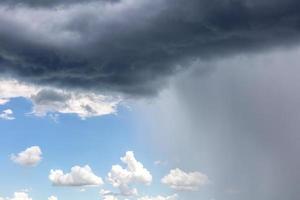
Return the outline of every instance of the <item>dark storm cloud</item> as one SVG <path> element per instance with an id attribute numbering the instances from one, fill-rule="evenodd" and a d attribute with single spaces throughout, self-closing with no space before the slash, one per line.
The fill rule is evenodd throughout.
<path id="1" fill-rule="evenodd" d="M 11 6 L 18 6 L 22 5 L 29 6 L 41 7 L 56 6 L 66 6 L 70 5 L 74 3 L 85 3 L 98 1 L 109 2 L 114 3 L 120 1 L 118 0 L 2 0 L 1 3 Z"/>
<path id="2" fill-rule="evenodd" d="M 54 7 L 46 2 L 41 6 L 36 8 L 35 3 L 44 1 L 31 1 L 27 0 L 24 6 L 6 6 L 8 1 L 0 4 L 0 65 L 3 73 L 36 83 L 45 84 L 52 84 L 60 86 L 91 89 L 101 91 L 115 91 L 133 95 L 143 95 L 154 94 L 160 88 L 166 77 L 188 66 L 196 59 L 216 58 L 241 52 L 252 51 L 269 48 L 279 45 L 289 45 L 298 41 L 300 21 L 300 2 L 295 0 L 278 1 L 260 0 L 188 0 L 124 0 L 109 4 L 105 1 L 61 1 L 69 4 L 64 7 Z M 20 1 L 10 1 L 11 4 Z"/>

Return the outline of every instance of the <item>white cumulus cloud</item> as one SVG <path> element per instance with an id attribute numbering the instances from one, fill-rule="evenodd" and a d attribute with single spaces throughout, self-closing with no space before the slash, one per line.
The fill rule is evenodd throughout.
<path id="1" fill-rule="evenodd" d="M 0 113 L 0 118 L 6 120 L 14 120 L 15 119 L 13 115 L 13 111 L 11 109 L 7 109 L 1 112 L 3 113 Z M 1 101 L 0 103 L 1 105 Z"/>
<path id="2" fill-rule="evenodd" d="M 65 90 L 57 88 L 51 87 L 41 86 L 37 86 L 13 80 L 0 79 L 0 105 L 3 105 L 9 102 L 11 99 L 19 97 L 25 98 L 31 101 L 33 105 L 32 114 L 39 116 L 45 116 L 52 113 L 74 114 L 78 115 L 81 119 L 115 113 L 120 100 L 119 96 L 115 98 L 98 94 L 91 92 L 82 92 L 70 90 Z"/>
<path id="3" fill-rule="evenodd" d="M 119 199 L 115 196 L 111 195 L 105 195 L 103 198 L 103 200 L 117 200 Z"/>
<path id="4" fill-rule="evenodd" d="M 48 197 L 48 200 L 58 200 L 58 198 L 57 197 L 52 195 L 53 196 Z"/>
<path id="5" fill-rule="evenodd" d="M 178 199 L 178 195 L 176 194 L 169 196 L 159 196 L 161 195 L 153 197 L 147 196 L 141 197 L 137 199 L 140 200 L 176 200 Z"/>
<path id="6" fill-rule="evenodd" d="M 122 166 L 118 165 L 113 165 L 111 170 L 108 174 L 108 180 L 112 185 L 113 187 L 117 187 L 120 191 L 121 195 L 128 196 L 137 195 L 137 189 L 135 188 L 130 188 L 129 184 L 140 183 L 148 185 L 152 182 L 152 176 L 149 171 L 145 168 L 144 168 L 143 164 L 136 160 L 132 151 L 127 151 L 124 157 L 121 157 L 121 161 L 128 166 L 126 167 L 128 168 L 123 168 Z"/>
<path id="7" fill-rule="evenodd" d="M 33 199 L 29 197 L 28 193 L 24 192 L 15 192 L 13 197 L 11 198 L 6 198 L 0 197 L 0 200 L 31 200 Z"/>
<path id="8" fill-rule="evenodd" d="M 61 170 L 52 170 L 50 171 L 49 180 L 56 186 L 96 186 L 104 184 L 102 178 L 95 175 L 92 170 L 88 165 L 87 165 L 83 167 L 77 166 L 72 167 L 70 173 L 66 173 L 66 174 Z"/>
<path id="9" fill-rule="evenodd" d="M 161 182 L 167 185 L 173 189 L 178 190 L 187 190 L 194 191 L 198 190 L 201 186 L 207 185 L 209 182 L 208 176 L 199 172 L 192 172 L 188 173 L 183 171 L 180 169 L 177 168 L 175 169 L 170 170 L 169 174 L 162 178 Z"/>
<path id="10" fill-rule="evenodd" d="M 16 155 L 12 154 L 11 156 L 11 160 L 14 162 L 23 166 L 36 166 L 42 159 L 42 152 L 39 146 L 32 146 L 21 152 Z"/>

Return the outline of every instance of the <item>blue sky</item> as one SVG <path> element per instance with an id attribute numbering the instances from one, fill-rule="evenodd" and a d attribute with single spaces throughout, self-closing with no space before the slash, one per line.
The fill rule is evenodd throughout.
<path id="1" fill-rule="evenodd" d="M 15 120 L 0 120 L 0 129 L 2 140 L 0 141 L 1 151 L 1 170 L 8 173 L 1 174 L 1 185 L 0 194 L 3 196 L 10 196 L 15 191 L 26 189 L 30 189 L 30 194 L 33 199 L 44 199 L 53 194 L 57 195 L 62 199 L 99 199 L 99 187 L 93 188 L 88 188 L 86 192 L 80 192 L 80 188 L 53 187 L 48 178 L 50 169 L 62 169 L 67 172 L 72 166 L 77 165 L 83 166 L 87 164 L 91 167 L 96 174 L 104 178 L 106 177 L 112 165 L 120 163 L 120 157 L 124 155 L 126 151 L 134 151 L 136 155 L 151 172 L 155 176 L 161 176 L 160 170 L 154 163 L 161 156 L 153 154 L 152 150 L 153 146 L 138 136 L 137 128 L 134 124 L 134 118 L 133 113 L 128 108 L 120 107 L 117 114 L 98 117 L 83 120 L 74 114 L 64 115 L 60 115 L 55 121 L 50 117 L 37 117 L 33 115 L 23 114 L 31 112 L 32 106 L 30 102 L 23 98 L 16 98 L 7 104 L 0 107 L 2 111 L 13 107 Z M 42 161 L 38 166 L 32 168 L 20 166 L 10 160 L 10 155 L 20 152 L 27 148 L 37 145 L 43 150 Z M 164 191 L 156 186 L 157 180 L 150 190 L 153 194 Z M 112 187 L 107 184 L 106 188 L 110 189 Z M 146 187 L 144 191 L 150 191 Z"/>
<path id="2" fill-rule="evenodd" d="M 178 198 L 176 191 L 198 191 L 200 187 L 209 184 L 208 176 L 196 170 L 186 172 L 170 164 L 175 160 L 177 164 L 181 161 L 175 156 L 170 157 L 162 151 L 157 151 L 158 145 L 150 136 L 151 130 L 144 119 L 143 114 L 139 114 L 137 102 L 114 96 L 103 95 L 90 91 L 67 90 L 59 88 L 46 86 L 39 86 L 12 79 L 1 79 L 0 90 L 0 124 L 2 137 L 1 144 L 1 159 L 3 171 L 7 172 L 1 177 L 5 184 L 1 189 L 2 197 L 7 197 L 12 200 L 17 199 L 40 199 L 49 197 L 49 200 L 70 198 L 77 199 L 92 198 L 109 200 L 124 199 L 162 199 L 172 200 Z"/>

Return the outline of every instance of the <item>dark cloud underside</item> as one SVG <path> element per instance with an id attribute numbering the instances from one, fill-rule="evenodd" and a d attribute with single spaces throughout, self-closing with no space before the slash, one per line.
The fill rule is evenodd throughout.
<path id="1" fill-rule="evenodd" d="M 11 6 L 18 6 L 22 5 L 24 6 L 43 7 L 49 7 L 66 6 L 71 5 L 75 3 L 86 3 L 98 1 L 113 3 L 121 1 L 119 0 L 2 0 L 1 3 Z"/>
<path id="2" fill-rule="evenodd" d="M 7 2 L 11 5 L 21 2 L 7 0 L 0 3 L 0 63 L 1 71 L 30 82 L 104 91 L 115 91 L 133 95 L 150 95 L 156 93 L 163 83 L 166 77 L 190 65 L 193 60 L 198 59 L 216 58 L 241 52 L 254 51 L 273 47 L 279 45 L 289 45 L 298 42 L 300 22 L 300 2 L 295 0 L 278 1 L 262 0 L 201 0 L 145 0 L 141 1 L 125 0 L 107 4 L 108 1 L 90 1 L 68 0 L 62 1 L 56 4 L 69 5 L 61 8 L 52 7 L 57 1 L 23 1 L 23 6 L 5 6 Z"/>

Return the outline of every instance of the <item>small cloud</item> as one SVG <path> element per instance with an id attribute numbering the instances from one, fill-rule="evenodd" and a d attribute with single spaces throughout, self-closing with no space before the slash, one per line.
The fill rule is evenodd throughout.
<path id="1" fill-rule="evenodd" d="M 11 156 L 11 160 L 16 163 L 23 166 L 27 166 L 32 167 L 37 165 L 42 159 L 42 152 L 39 146 L 32 146 L 21 152 L 16 155 L 12 154 Z"/>
<path id="2" fill-rule="evenodd" d="M 75 166 L 71 168 L 71 172 L 69 173 L 63 174 L 65 173 L 61 170 L 52 170 L 50 171 L 49 180 L 56 186 L 79 186 L 77 187 L 86 186 L 98 186 L 103 184 L 103 182 L 102 178 L 95 175 L 92 170 L 88 165 L 87 165 L 83 167 L 77 166 Z"/>
<path id="3" fill-rule="evenodd" d="M 128 166 L 124 169 L 122 166 L 118 165 L 113 165 L 111 170 L 108 174 L 108 180 L 112 185 L 114 187 L 118 188 L 120 191 L 120 195 L 125 196 L 133 196 L 138 194 L 138 192 L 136 188 L 131 188 L 130 189 L 129 184 L 140 183 L 147 185 L 151 184 L 152 180 L 152 176 L 148 170 L 144 167 L 142 163 L 136 160 L 132 151 L 127 151 L 124 157 L 121 157 L 121 161 Z"/>
<path id="4" fill-rule="evenodd" d="M 112 195 L 105 195 L 107 196 L 103 196 L 103 200 L 118 200 L 118 198 L 116 196 Z"/>
<path id="5" fill-rule="evenodd" d="M 161 195 L 154 197 L 146 196 L 138 198 L 138 200 L 176 200 L 178 199 L 178 195 L 176 194 L 169 196 L 159 196 Z"/>
<path id="6" fill-rule="evenodd" d="M 32 198 L 30 198 L 27 192 L 15 192 L 13 197 L 11 198 L 6 198 L 0 197 L 0 200 L 32 200 Z"/>
<path id="7" fill-rule="evenodd" d="M 101 196 L 103 200 L 119 200 L 116 198 L 118 197 L 116 196 L 120 194 L 116 194 L 112 193 L 111 191 L 102 189 L 100 192 L 100 196 Z"/>
<path id="8" fill-rule="evenodd" d="M 15 118 L 13 115 L 13 111 L 11 109 L 7 109 L 1 112 L 3 113 L 0 113 L 0 118 L 6 120 L 14 120 Z"/>
<path id="9" fill-rule="evenodd" d="M 155 163 L 153 164 L 158 166 L 159 165 L 166 166 L 168 162 L 166 161 L 157 160 L 154 162 Z"/>
<path id="10" fill-rule="evenodd" d="M 48 197 L 48 200 L 58 200 L 58 198 L 57 197 L 52 195 L 53 196 Z"/>
<path id="11" fill-rule="evenodd" d="M 177 168 L 175 169 L 170 170 L 169 174 L 162 178 L 161 182 L 167 185 L 173 189 L 177 190 L 196 191 L 202 186 L 207 185 L 209 182 L 208 176 L 199 172 L 193 172 L 187 173 Z"/>

